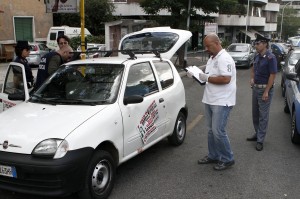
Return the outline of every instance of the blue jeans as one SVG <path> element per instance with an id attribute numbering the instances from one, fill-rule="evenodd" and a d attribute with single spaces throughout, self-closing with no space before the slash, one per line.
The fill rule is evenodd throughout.
<path id="1" fill-rule="evenodd" d="M 229 106 L 221 106 L 205 104 L 205 111 L 206 123 L 208 130 L 208 152 L 209 150 L 208 156 L 210 159 L 217 160 L 224 162 L 229 162 L 233 160 L 233 153 L 231 149 L 230 142 L 225 129 L 227 124 L 228 119 L 232 106 L 228 107 Z"/>
<path id="2" fill-rule="evenodd" d="M 263 101 L 262 98 L 265 89 L 257 88 L 253 87 L 252 96 L 252 116 L 253 124 L 257 138 L 257 142 L 263 143 L 266 135 L 268 125 L 269 117 L 269 111 L 273 95 L 273 88 L 269 90 L 269 98 L 267 101 Z"/>

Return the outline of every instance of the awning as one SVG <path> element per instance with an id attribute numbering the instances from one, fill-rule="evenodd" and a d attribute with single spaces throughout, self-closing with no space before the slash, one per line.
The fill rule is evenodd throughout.
<path id="1" fill-rule="evenodd" d="M 251 37 L 250 38 L 250 40 L 255 40 L 256 39 L 255 34 L 254 32 L 247 31 L 247 36 Z M 244 35 L 246 31 L 244 30 L 240 30 L 240 33 L 241 31 Z"/>

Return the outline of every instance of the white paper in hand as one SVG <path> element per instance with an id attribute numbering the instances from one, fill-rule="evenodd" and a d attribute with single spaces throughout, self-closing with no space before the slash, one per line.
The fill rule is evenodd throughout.
<path id="1" fill-rule="evenodd" d="M 192 73 L 194 78 L 201 83 L 205 83 L 205 82 L 200 80 L 199 78 L 199 74 L 202 73 L 204 73 L 201 69 L 196 66 L 188 66 L 190 67 L 186 67 L 185 70 L 191 73 Z"/>

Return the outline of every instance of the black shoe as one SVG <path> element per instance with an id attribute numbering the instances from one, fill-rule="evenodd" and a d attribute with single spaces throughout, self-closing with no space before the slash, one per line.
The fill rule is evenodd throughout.
<path id="1" fill-rule="evenodd" d="M 216 170 L 219 171 L 224 170 L 235 164 L 235 162 L 233 159 L 232 161 L 224 163 L 224 162 L 219 161 L 217 165 L 213 167 L 215 171 Z"/>
<path id="2" fill-rule="evenodd" d="M 198 164 L 206 164 L 217 163 L 218 161 L 219 160 L 214 160 L 212 159 L 207 156 L 206 156 L 202 159 L 198 160 Z"/>
<path id="3" fill-rule="evenodd" d="M 263 143 L 257 142 L 256 147 L 257 152 L 258 151 L 262 151 L 263 149 Z"/>
<path id="4" fill-rule="evenodd" d="M 257 141 L 257 139 L 256 135 L 253 135 L 253 136 L 246 139 L 248 141 Z"/>

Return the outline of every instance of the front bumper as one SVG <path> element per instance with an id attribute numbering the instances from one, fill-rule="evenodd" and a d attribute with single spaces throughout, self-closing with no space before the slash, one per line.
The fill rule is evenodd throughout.
<path id="1" fill-rule="evenodd" d="M 247 67 L 245 68 L 250 67 L 250 64 L 248 60 L 234 60 L 235 62 L 236 67 Z"/>
<path id="2" fill-rule="evenodd" d="M 69 151 L 66 156 L 60 159 L 52 159 L 36 157 L 29 155 L 10 153 L 4 152 L 0 152 L 0 165 L 13 166 L 16 168 L 17 178 L 8 177 L 4 176 L 0 176 L 0 188 L 11 191 L 29 194 L 55 196 L 64 196 L 76 192 L 81 189 L 85 181 L 84 179 L 89 160 L 93 152 L 93 148 L 84 148 L 79 150 Z"/>

